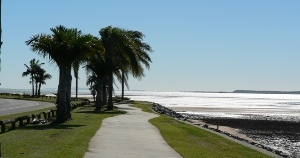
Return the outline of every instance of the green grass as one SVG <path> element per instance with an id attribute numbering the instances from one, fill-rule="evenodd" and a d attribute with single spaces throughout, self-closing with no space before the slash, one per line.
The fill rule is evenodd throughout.
<path id="1" fill-rule="evenodd" d="M 122 111 L 116 110 L 100 112 L 94 111 L 94 107 L 89 106 L 87 107 L 81 107 L 73 110 L 72 115 L 73 120 L 67 121 L 66 123 L 58 125 L 28 125 L 24 127 L 2 134 L 0 134 L 0 141 L 2 145 L 2 156 L 6 158 L 14 158 L 18 157 L 27 158 L 39 157 L 44 158 L 55 158 L 59 157 L 72 158 L 82 158 L 88 147 L 88 143 L 95 133 L 100 127 L 103 119 L 125 113 Z"/>
<path id="2" fill-rule="evenodd" d="M 269 156 L 231 141 L 212 133 L 193 126 L 162 115 L 158 117 L 150 120 L 149 122 L 158 128 L 163 137 L 171 147 L 177 151 L 181 155 L 185 158 L 192 158 L 201 157 L 206 158 L 215 157 L 224 158 L 228 157 L 233 158 L 260 158 L 269 157 Z M 134 102 L 132 106 L 138 107 L 147 112 L 152 112 L 150 103 L 145 102 Z"/>
<path id="3" fill-rule="evenodd" d="M 55 105 L 52 106 L 54 107 L 45 108 L 37 110 L 27 112 L 19 113 L 8 115 L 0 116 L 0 120 L 14 119 L 18 117 L 26 116 L 27 115 L 36 114 L 42 112 L 47 111 L 51 109 L 56 109 Z"/>

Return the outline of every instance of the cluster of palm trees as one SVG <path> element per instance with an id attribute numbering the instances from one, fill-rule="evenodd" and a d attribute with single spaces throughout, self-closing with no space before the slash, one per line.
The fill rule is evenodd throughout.
<path id="1" fill-rule="evenodd" d="M 32 84 L 32 96 L 36 96 L 39 97 L 40 95 L 40 91 L 42 83 L 43 85 L 47 83 L 45 82 L 47 79 L 51 79 L 53 77 L 49 74 L 45 72 L 47 71 L 45 70 L 40 66 L 44 64 L 45 63 L 40 63 L 39 60 L 33 59 L 31 61 L 30 59 L 29 65 L 25 64 L 24 65 L 26 68 L 26 72 L 25 70 L 22 74 L 23 77 L 29 75 L 31 80 L 30 81 L 29 83 Z"/>
<path id="2" fill-rule="evenodd" d="M 51 28 L 51 34 L 40 34 L 32 36 L 26 43 L 35 52 L 46 58 L 47 56 L 49 60 L 57 65 L 59 69 L 58 100 L 57 105 L 57 122 L 61 123 L 71 118 L 71 85 L 72 77 L 71 72 L 73 67 L 74 72 L 78 72 L 79 66 L 84 66 L 93 79 L 87 81 L 97 90 L 96 104 L 97 109 L 101 109 L 102 106 L 106 104 L 108 110 L 113 109 L 113 103 L 112 99 L 113 95 L 114 75 L 118 80 L 122 81 L 122 91 L 124 91 L 124 84 L 127 84 L 128 74 L 130 74 L 139 79 L 144 76 L 144 67 L 149 68 L 151 59 L 148 53 L 152 51 L 151 47 L 146 43 L 143 42 L 144 35 L 139 31 L 127 30 L 116 27 L 107 26 L 99 31 L 101 38 L 88 34 L 84 34 L 75 28 L 68 28 L 60 25 L 54 28 Z M 75 78 L 78 79 L 78 75 L 75 74 Z"/>

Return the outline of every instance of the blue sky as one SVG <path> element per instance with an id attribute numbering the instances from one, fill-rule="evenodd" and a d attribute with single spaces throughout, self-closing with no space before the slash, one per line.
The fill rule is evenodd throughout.
<path id="1" fill-rule="evenodd" d="M 54 65 L 50 65 L 47 59 L 43 59 L 31 50 L 25 43 L 33 34 L 50 33 L 50 28 L 59 25 L 63 25 L 70 28 L 77 28 L 85 33 L 89 33 L 99 37 L 99 29 L 109 25 L 143 32 L 146 36 L 144 41 L 151 45 L 154 51 L 151 55 L 153 62 L 150 69 L 146 71 L 146 77 L 139 81 L 133 78 L 129 79 L 130 90 L 171 91 L 190 91 L 194 90 L 205 91 L 231 91 L 237 89 L 266 90 L 284 90 L 289 91 L 300 90 L 300 2 L 296 0 L 289 0 L 285 1 L 279 0 L 216 0 L 212 1 L 202 0 L 147 0 L 112 0 L 108 1 L 100 0 L 46 0 L 42 1 L 38 0 L 23 1 L 11 0 L 2 0 L 2 41 L 3 41 L 1 58 L 2 60 L 0 76 L 1 88 L 30 88 L 29 77 L 21 77 L 22 72 L 26 70 L 24 65 L 34 58 L 46 63 L 43 67 L 54 77 L 43 88 L 56 88 L 58 83 L 58 68 Z M 86 78 L 85 71 L 80 70 L 80 87 L 85 87 Z"/>

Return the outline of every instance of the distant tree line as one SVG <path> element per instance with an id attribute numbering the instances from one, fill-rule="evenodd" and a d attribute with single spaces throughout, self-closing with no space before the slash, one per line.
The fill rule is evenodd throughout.
<path id="1" fill-rule="evenodd" d="M 79 30 L 75 28 L 67 28 L 61 25 L 50 29 L 52 34 L 38 34 L 33 36 L 25 43 L 30 46 L 31 50 L 37 53 L 43 57 L 48 58 L 50 62 L 56 64 L 59 69 L 59 74 L 57 112 L 57 122 L 61 123 L 71 118 L 71 85 L 72 77 L 71 73 L 73 68 L 76 80 L 78 79 L 78 70 L 80 66 L 84 67 L 88 75 L 87 82 L 91 89 L 95 89 L 97 92 L 96 103 L 96 109 L 100 109 L 106 104 L 109 111 L 114 108 L 112 99 L 113 95 L 114 77 L 122 83 L 122 99 L 124 96 L 124 86 L 128 86 L 128 75 L 130 74 L 134 77 L 140 79 L 144 76 L 144 68 L 149 68 L 152 61 L 149 55 L 152 51 L 151 47 L 147 43 L 143 42 L 144 35 L 138 31 L 130 30 L 109 26 L 104 28 L 99 31 L 100 38 L 89 34 L 84 34 Z"/>

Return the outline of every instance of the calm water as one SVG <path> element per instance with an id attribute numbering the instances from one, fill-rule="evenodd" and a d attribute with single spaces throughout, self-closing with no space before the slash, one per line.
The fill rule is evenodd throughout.
<path id="1" fill-rule="evenodd" d="M 186 92 L 161 92 L 139 91 L 125 91 L 125 95 L 133 100 L 138 100 L 154 102 L 170 108 L 186 111 L 190 113 L 197 113 L 206 115 L 229 116 L 237 116 L 240 114 L 252 114 L 275 115 L 298 116 L 300 113 L 300 95 L 294 94 L 256 94 L 234 93 L 208 93 Z M 0 89 L 0 93 L 8 93 L 31 94 L 31 89 Z M 87 89 L 80 89 L 78 94 L 82 97 L 91 97 L 91 92 Z M 40 93 L 47 95 L 53 95 L 53 93 L 56 93 L 56 89 L 42 89 Z M 121 91 L 116 91 L 114 95 L 121 95 Z M 76 90 L 72 89 L 72 95 L 75 95 L 75 91 Z"/>
<path id="2" fill-rule="evenodd" d="M 175 109 L 183 109 L 186 111 L 196 113 L 211 115 L 224 116 L 243 114 L 253 114 L 276 115 L 283 115 L 296 116 L 300 114 L 300 95 L 290 94 L 255 94 L 233 93 L 206 93 L 184 92 L 158 92 L 136 91 L 130 91 L 126 92 L 127 97 L 128 97 L 134 100 L 141 100 L 159 103 L 159 104 Z"/>

